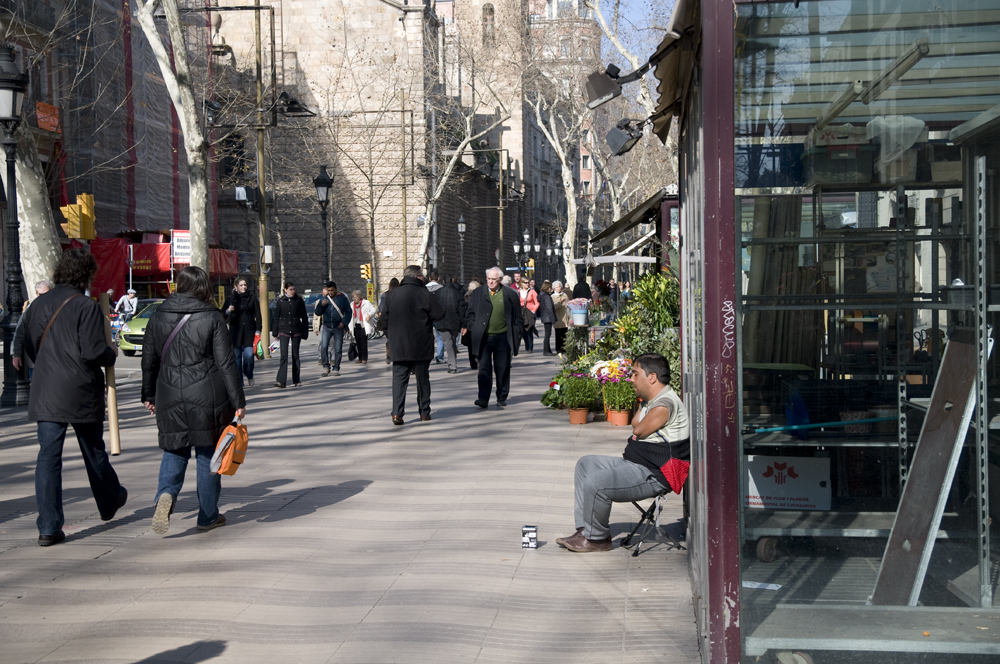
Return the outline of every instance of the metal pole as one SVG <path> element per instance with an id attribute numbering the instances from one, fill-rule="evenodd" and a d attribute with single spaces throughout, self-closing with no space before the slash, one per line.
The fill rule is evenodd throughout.
<path id="1" fill-rule="evenodd" d="M 402 136 L 401 145 L 401 169 L 400 173 L 401 181 L 402 203 L 402 231 L 403 261 L 404 269 L 408 264 L 407 227 L 407 200 L 406 177 L 405 173 L 406 167 L 406 152 L 405 111 L 405 91 L 401 91 L 401 132 Z M 430 220 L 425 220 L 425 223 L 430 223 Z M 373 255 L 373 268 L 375 267 Z"/>
<path id="2" fill-rule="evenodd" d="M 465 286 L 464 269 L 464 233 L 460 233 L 460 282 Z"/>
<path id="3" fill-rule="evenodd" d="M 4 137 L 2 141 L 7 163 L 7 195 L 5 280 L 7 288 L 4 316 L 1 323 L 4 343 L 3 362 L 4 373 L 2 394 L 0 394 L 0 407 L 24 406 L 28 404 L 29 385 L 26 379 L 26 367 L 22 364 L 20 371 L 14 368 L 11 353 L 14 332 L 22 314 L 24 302 L 20 253 L 19 226 L 17 207 L 15 163 L 17 142 L 14 132 L 20 121 L 4 121 Z"/>
<path id="4" fill-rule="evenodd" d="M 327 201 L 320 201 L 321 213 L 321 221 L 324 232 L 324 255 L 327 278 L 327 280 L 332 280 L 332 266 L 330 252 L 330 238 L 328 226 L 327 205 Z"/>
<path id="5" fill-rule="evenodd" d="M 503 202 L 504 190 L 503 192 L 504 176 L 504 170 L 502 166 L 499 175 L 499 198 L 498 202 L 499 220 L 499 240 L 500 252 L 499 261 L 501 269 L 504 269 L 504 257 L 505 253 L 504 248 L 504 217 L 503 213 L 504 207 Z M 498 133 L 499 137 L 498 142 L 498 152 L 502 158 L 503 153 L 502 142 L 503 132 L 502 127 Z"/>
<path id="6" fill-rule="evenodd" d="M 254 30 L 255 46 L 257 120 L 257 167 L 259 198 L 259 274 L 258 285 L 262 322 L 262 335 L 266 340 L 270 327 L 268 301 L 268 280 L 265 270 L 264 258 L 266 242 L 266 213 L 267 209 L 264 166 L 264 124 L 261 35 L 260 0 L 255 0 Z M 263 343 L 265 357 L 270 357 L 269 343 Z"/>

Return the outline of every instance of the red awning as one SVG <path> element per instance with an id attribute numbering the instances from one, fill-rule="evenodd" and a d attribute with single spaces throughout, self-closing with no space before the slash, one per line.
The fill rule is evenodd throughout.
<path id="1" fill-rule="evenodd" d="M 170 269 L 170 244 L 166 243 L 132 244 L 133 258 L 133 277 L 159 276 L 169 275 Z"/>
<path id="2" fill-rule="evenodd" d="M 123 295 L 127 286 L 128 268 L 127 264 L 128 250 L 128 244 L 126 240 L 118 238 L 110 239 L 95 239 L 90 242 L 90 250 L 98 265 L 98 270 L 91 286 L 91 293 L 96 294 L 112 289 L 116 295 Z"/>

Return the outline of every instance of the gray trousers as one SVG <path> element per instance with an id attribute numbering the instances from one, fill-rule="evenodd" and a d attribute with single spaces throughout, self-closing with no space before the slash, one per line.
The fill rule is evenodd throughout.
<path id="1" fill-rule="evenodd" d="M 441 330 L 440 334 L 447 356 L 447 362 L 449 370 L 457 370 L 457 349 L 456 338 L 458 335 L 454 332 L 446 330 Z"/>
<path id="2" fill-rule="evenodd" d="M 636 501 L 657 496 L 666 491 L 650 469 L 618 457 L 587 455 L 578 460 L 575 471 L 575 528 L 584 528 L 584 537 L 593 540 L 604 540 L 610 536 L 609 523 L 612 503 Z"/>

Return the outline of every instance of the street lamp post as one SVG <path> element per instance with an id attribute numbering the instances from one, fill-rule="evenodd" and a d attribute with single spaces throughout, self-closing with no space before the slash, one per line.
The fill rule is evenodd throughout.
<path id="1" fill-rule="evenodd" d="M 4 316 L 0 323 L 4 344 L 3 363 L 4 375 L 0 406 L 6 407 L 27 405 L 29 387 L 26 377 L 26 369 L 23 365 L 19 371 L 14 368 L 11 353 L 14 333 L 23 311 L 24 299 L 20 253 L 15 174 L 16 149 L 17 143 L 15 132 L 20 122 L 21 110 L 29 77 L 20 71 L 14 61 L 13 48 L 0 46 L 0 122 L 3 126 L 4 135 L 2 143 L 7 163 L 7 191 L 5 280 L 7 287 Z"/>
<path id="2" fill-rule="evenodd" d="M 333 183 L 333 178 L 328 174 L 326 165 L 321 165 L 319 175 L 313 179 L 313 183 L 316 189 L 317 198 L 320 208 L 321 221 L 324 232 L 324 254 L 327 277 L 327 281 L 332 279 L 331 238 L 328 227 L 327 207 L 329 200 L 329 193 Z"/>
<path id="3" fill-rule="evenodd" d="M 464 271 L 464 237 L 466 230 L 466 224 L 463 215 L 460 215 L 457 225 L 457 229 L 459 234 L 460 246 L 460 280 L 463 285 L 465 284 Z"/>

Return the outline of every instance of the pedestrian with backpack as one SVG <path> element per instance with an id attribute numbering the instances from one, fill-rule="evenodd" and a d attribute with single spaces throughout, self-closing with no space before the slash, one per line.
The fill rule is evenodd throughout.
<path id="1" fill-rule="evenodd" d="M 245 396 L 236 364 L 230 333 L 222 314 L 216 306 L 212 286 L 207 273 L 199 267 L 189 266 L 179 272 L 176 281 L 177 289 L 155 311 L 146 327 L 142 363 L 142 403 L 156 417 L 159 447 L 163 450 L 152 525 L 153 531 L 161 535 L 167 531 L 171 512 L 182 487 L 188 462 L 193 451 L 196 457 L 199 512 L 196 527 L 198 531 L 207 531 L 225 525 L 227 519 L 218 511 L 221 477 L 211 471 L 211 460 L 220 436 L 234 418 L 242 419 L 245 414 Z"/>
<path id="2" fill-rule="evenodd" d="M 102 368 L 115 365 L 118 350 L 107 343 L 104 318 L 96 301 L 84 295 L 97 272 L 97 263 L 87 248 L 71 248 L 62 254 L 54 274 L 56 287 L 38 296 L 24 316 L 24 353 L 34 365 L 34 375 L 29 397 L 28 418 L 37 422 L 39 448 L 35 473 L 35 489 L 38 514 L 39 545 L 48 547 L 65 540 L 62 501 L 62 457 L 67 428 L 72 425 L 81 451 L 92 491 L 102 520 L 109 521 L 125 503 L 128 495 L 111 465 L 102 439 L 105 408 L 105 382 Z"/>

